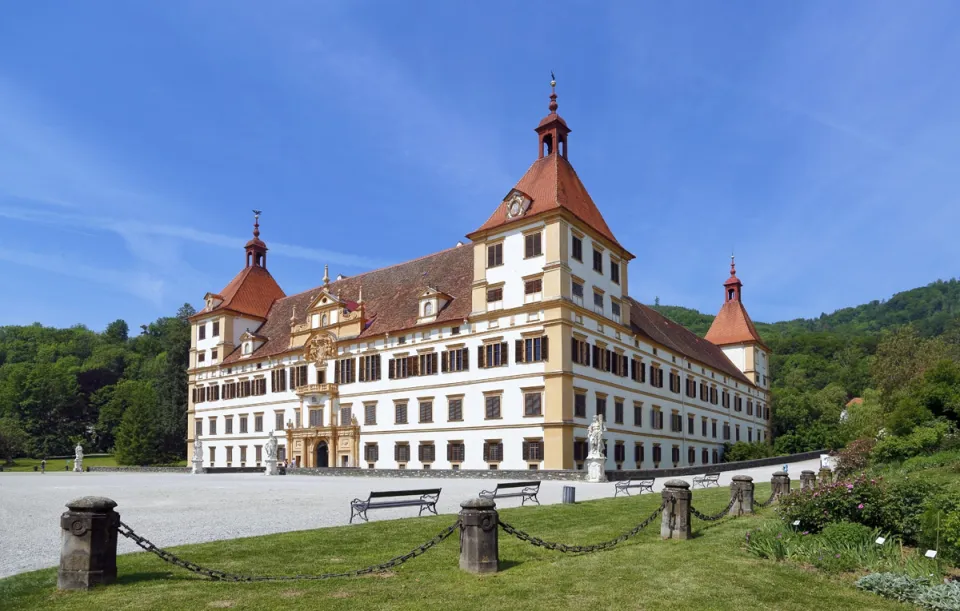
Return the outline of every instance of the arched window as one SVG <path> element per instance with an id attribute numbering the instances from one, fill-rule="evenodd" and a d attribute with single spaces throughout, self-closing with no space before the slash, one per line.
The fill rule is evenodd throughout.
<path id="1" fill-rule="evenodd" d="M 321 326 L 326 326 L 328 323 L 328 319 L 327 314 L 323 314 L 321 317 Z"/>
<path id="2" fill-rule="evenodd" d="M 728 300 L 734 300 L 735 290 L 731 288 L 732 289 L 728 289 Z"/>
<path id="3" fill-rule="evenodd" d="M 433 306 L 431 302 L 428 302 L 424 304 L 423 311 L 423 316 L 426 317 L 431 316 L 433 312 Z"/>
<path id="4" fill-rule="evenodd" d="M 542 140 L 543 146 L 542 156 L 547 156 L 553 153 L 553 138 L 551 134 L 545 134 Z"/>

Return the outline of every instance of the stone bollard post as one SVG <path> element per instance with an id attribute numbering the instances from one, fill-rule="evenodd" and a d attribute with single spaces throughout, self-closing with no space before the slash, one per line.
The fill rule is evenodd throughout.
<path id="1" fill-rule="evenodd" d="M 832 471 L 828 468 L 821 468 L 819 471 L 819 481 L 820 485 L 827 485 L 832 483 Z"/>
<path id="2" fill-rule="evenodd" d="M 68 511 L 62 514 L 60 520 L 62 544 L 57 586 L 61 590 L 86 590 L 98 585 L 106 585 L 116 582 L 117 570 L 116 564 L 118 528 L 121 516 L 112 509 L 117 505 L 115 501 L 105 497 L 88 496 L 73 500 L 67 504 Z"/>
<path id="3" fill-rule="evenodd" d="M 772 475 L 771 484 L 772 492 L 777 498 L 790 492 L 790 480 L 789 473 L 777 472 Z"/>
<path id="4" fill-rule="evenodd" d="M 742 475 L 735 475 L 732 479 L 730 490 L 732 499 L 736 498 L 739 494 L 739 500 L 735 501 L 728 514 L 733 516 L 753 513 L 754 493 L 753 477 Z"/>
<path id="5" fill-rule="evenodd" d="M 661 539 L 689 539 L 691 535 L 691 526 L 690 511 L 692 494 L 690 490 L 690 485 L 686 480 L 668 480 L 662 492 L 662 499 L 666 504 L 662 512 Z"/>
<path id="6" fill-rule="evenodd" d="M 497 573 L 498 569 L 498 539 L 499 521 L 494 500 L 476 498 L 461 503 L 460 523 L 460 556 L 459 563 L 461 570 L 477 574 Z"/>
<path id="7" fill-rule="evenodd" d="M 807 490 L 811 490 L 815 487 L 816 479 L 816 474 L 811 470 L 805 470 L 801 472 L 800 480 L 801 482 L 801 490 L 805 491 Z"/>

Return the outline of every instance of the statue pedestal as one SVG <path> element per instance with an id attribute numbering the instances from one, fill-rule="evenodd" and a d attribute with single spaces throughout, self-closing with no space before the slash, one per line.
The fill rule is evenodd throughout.
<path id="1" fill-rule="evenodd" d="M 73 471 L 76 472 L 82 472 L 83 470 L 82 464 L 83 460 L 78 458 L 74 460 L 74 467 Z"/>
<path id="2" fill-rule="evenodd" d="M 608 481 L 605 474 L 605 458 L 601 457 L 587 457 L 585 461 L 585 466 L 587 473 L 587 481 L 593 483 L 600 483 Z"/>
<path id="3" fill-rule="evenodd" d="M 192 460 L 192 469 L 191 474 L 200 474 L 204 473 L 203 468 L 203 463 L 202 459 L 196 459 L 196 458 Z"/>
<path id="4" fill-rule="evenodd" d="M 277 463 L 277 459 L 267 459 L 265 462 L 265 475 L 278 475 Z"/>

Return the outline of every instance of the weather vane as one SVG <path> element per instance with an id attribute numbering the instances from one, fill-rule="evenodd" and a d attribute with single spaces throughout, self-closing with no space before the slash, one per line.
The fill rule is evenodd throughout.
<path id="1" fill-rule="evenodd" d="M 260 210 L 254 209 L 253 212 L 257 218 L 262 214 L 262 211 Z"/>

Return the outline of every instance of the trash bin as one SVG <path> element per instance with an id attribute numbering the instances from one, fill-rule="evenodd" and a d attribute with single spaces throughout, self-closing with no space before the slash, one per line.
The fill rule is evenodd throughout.
<path id="1" fill-rule="evenodd" d="M 571 504 L 575 503 L 575 487 L 571 486 L 563 486 L 562 493 L 562 504 Z"/>

